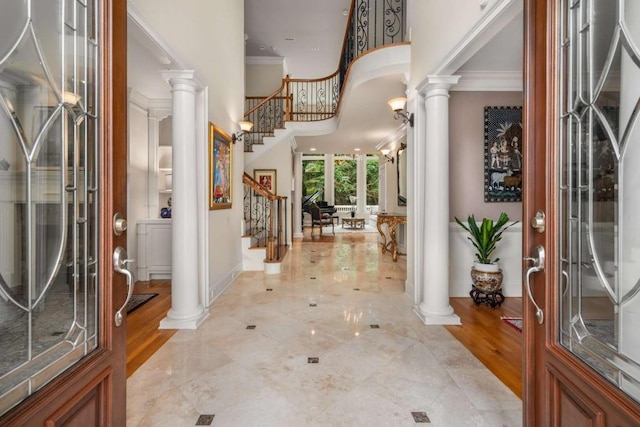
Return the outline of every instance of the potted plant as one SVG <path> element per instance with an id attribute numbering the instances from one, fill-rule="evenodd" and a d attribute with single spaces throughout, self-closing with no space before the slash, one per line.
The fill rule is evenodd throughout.
<path id="1" fill-rule="evenodd" d="M 482 222 L 479 227 L 476 221 L 474 215 L 469 215 L 467 219 L 467 226 L 455 216 L 455 221 L 465 230 L 471 235 L 466 238 L 471 241 L 477 252 L 475 254 L 476 260 L 471 270 L 471 276 L 474 288 L 481 293 L 485 294 L 501 292 L 503 276 L 498 264 L 499 258 L 492 258 L 492 255 L 502 237 L 502 233 L 508 228 L 519 221 L 507 225 L 509 218 L 505 212 L 502 212 L 497 221 L 491 219 L 483 218 Z M 478 305 L 479 303 L 477 297 L 472 289 L 471 295 Z M 496 303 L 494 299 L 493 307 L 503 301 Z"/>

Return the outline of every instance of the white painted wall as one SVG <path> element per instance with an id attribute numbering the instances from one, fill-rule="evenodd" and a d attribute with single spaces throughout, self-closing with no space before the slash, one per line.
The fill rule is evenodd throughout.
<path id="1" fill-rule="evenodd" d="M 183 68 L 195 70 L 202 85 L 208 88 L 208 94 L 203 98 L 208 110 L 207 119 L 229 133 L 239 130 L 237 123 L 244 114 L 244 3 L 239 1 L 211 0 L 194 0 L 187 2 L 177 2 L 173 0 L 130 0 L 130 3 L 175 54 Z M 231 209 L 208 211 L 208 206 L 200 205 L 208 219 L 208 258 L 207 297 L 208 303 L 233 281 L 242 268 L 240 236 L 242 217 L 242 187 L 241 180 L 244 164 L 242 144 L 235 144 L 233 159 L 233 204 Z M 204 167 L 204 161 L 197 166 Z"/>
<path id="2" fill-rule="evenodd" d="M 276 63 L 269 61 L 247 58 L 245 71 L 246 89 L 245 89 L 247 96 L 265 96 L 270 94 L 280 87 L 284 76 L 283 65 L 281 60 Z"/>
<path id="3" fill-rule="evenodd" d="M 135 90 L 149 99 L 171 99 L 171 94 L 169 85 L 163 80 L 159 72 L 164 66 L 158 62 L 157 58 L 152 55 L 136 41 L 129 37 L 127 42 L 128 56 L 127 85 Z"/>
<path id="4" fill-rule="evenodd" d="M 466 62 L 490 39 L 516 16 L 522 9 L 522 0 L 488 0 L 485 6 L 481 8 L 479 0 L 460 0 L 434 1 L 412 0 L 409 6 L 408 17 L 409 31 L 411 38 L 411 71 L 408 86 L 409 91 L 413 90 L 429 75 L 441 73 L 450 74 Z M 498 22 L 498 25 L 485 27 L 484 22 Z M 440 69 L 445 63 L 456 66 Z"/>
<path id="5" fill-rule="evenodd" d="M 149 144 L 148 123 L 148 113 L 146 109 L 130 101 L 128 107 L 128 138 L 127 203 L 127 210 L 126 217 L 128 222 L 127 243 L 127 251 L 130 259 L 137 259 L 138 248 L 136 230 L 138 222 L 148 217 L 148 157 Z M 133 262 L 129 267 L 131 271 L 137 271 L 137 262 Z"/>
<path id="6" fill-rule="evenodd" d="M 434 1 L 414 0 L 410 3 L 408 17 L 411 39 L 411 77 L 408 85 L 408 89 L 413 89 L 429 74 L 433 74 L 437 65 L 441 63 L 445 57 L 462 38 L 477 22 L 490 5 L 501 0 L 489 0 L 487 7 L 481 9 L 478 0 L 460 0 Z"/>

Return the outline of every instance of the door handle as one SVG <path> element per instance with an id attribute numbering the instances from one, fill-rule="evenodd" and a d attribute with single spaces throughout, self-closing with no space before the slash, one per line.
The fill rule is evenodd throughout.
<path id="1" fill-rule="evenodd" d="M 132 296 L 134 285 L 134 278 L 133 273 L 126 268 L 127 264 L 135 261 L 135 260 L 127 258 L 127 253 L 125 249 L 119 246 L 115 250 L 113 256 L 113 268 L 115 272 L 126 275 L 128 291 L 126 299 L 123 305 L 115 314 L 115 324 L 117 327 L 121 326 L 123 319 L 123 315 L 122 313 Z"/>
<path id="2" fill-rule="evenodd" d="M 536 318 L 538 323 L 541 324 L 544 322 L 544 317 L 543 310 L 539 307 L 534 298 L 531 289 L 530 277 L 534 273 L 542 271 L 545 269 L 545 251 L 543 246 L 538 245 L 533 249 L 533 253 L 531 257 L 524 257 L 525 262 L 526 261 L 532 262 L 532 265 L 526 270 L 525 283 L 528 296 L 529 299 L 536 309 Z"/>

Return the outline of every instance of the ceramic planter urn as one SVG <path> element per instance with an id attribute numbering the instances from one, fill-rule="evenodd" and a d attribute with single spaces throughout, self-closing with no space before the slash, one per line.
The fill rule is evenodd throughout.
<path id="1" fill-rule="evenodd" d="M 499 292 L 502 288 L 503 275 L 501 270 L 497 264 L 487 264 L 475 263 L 471 270 L 471 277 L 473 285 L 476 289 L 483 293 Z"/>

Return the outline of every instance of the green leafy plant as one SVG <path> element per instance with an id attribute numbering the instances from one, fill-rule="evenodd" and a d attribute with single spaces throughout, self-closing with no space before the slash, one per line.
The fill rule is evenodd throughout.
<path id="1" fill-rule="evenodd" d="M 473 244 L 477 251 L 475 255 L 478 262 L 484 264 L 491 264 L 499 262 L 499 258 L 491 259 L 491 255 L 496 248 L 497 243 L 502 239 L 502 233 L 508 228 L 519 221 L 506 225 L 509 220 L 508 215 L 503 211 L 496 222 L 491 219 L 484 218 L 479 228 L 473 215 L 469 215 L 467 220 L 468 226 L 455 217 L 455 221 L 465 230 L 471 235 L 467 237 Z"/>

